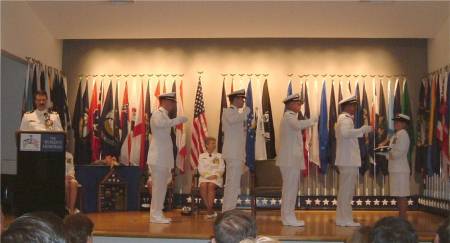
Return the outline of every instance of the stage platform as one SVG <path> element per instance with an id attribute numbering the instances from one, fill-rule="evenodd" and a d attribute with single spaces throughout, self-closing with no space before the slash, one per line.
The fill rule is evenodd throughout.
<path id="1" fill-rule="evenodd" d="M 173 218 L 173 223 L 168 225 L 154 224 L 149 224 L 149 212 L 141 212 L 91 213 L 87 215 L 95 222 L 95 242 L 112 242 L 114 237 L 118 237 L 122 240 L 114 242 L 119 242 L 125 240 L 128 242 L 143 242 L 144 238 L 148 240 L 145 242 L 161 242 L 162 238 L 166 242 L 180 242 L 179 239 L 184 239 L 188 242 L 208 242 L 213 233 L 213 224 L 214 220 L 204 218 L 204 213 L 202 212 L 198 215 L 186 216 L 182 216 L 179 210 L 174 210 L 170 212 L 166 212 L 166 216 Z M 339 227 L 335 226 L 335 211 L 297 211 L 297 216 L 301 219 L 305 221 L 306 225 L 302 228 L 282 226 L 280 222 L 279 210 L 264 210 L 257 213 L 257 223 L 259 235 L 269 236 L 284 241 L 309 242 L 307 241 L 322 242 L 342 242 L 352 235 L 353 231 L 357 228 Z M 421 242 L 428 242 L 432 241 L 439 224 L 445 219 L 437 215 L 419 211 L 410 211 L 408 214 L 408 219 L 413 225 L 417 231 Z M 371 226 L 378 220 L 384 217 L 397 215 L 396 211 L 354 211 L 354 218 L 363 225 Z M 150 238 L 157 239 L 159 241 L 148 241 Z"/>

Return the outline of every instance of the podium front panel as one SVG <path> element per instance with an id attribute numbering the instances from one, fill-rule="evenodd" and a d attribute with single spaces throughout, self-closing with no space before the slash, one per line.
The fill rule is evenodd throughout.
<path id="1" fill-rule="evenodd" d="M 65 214 L 65 132 L 36 132 L 17 132 L 17 143 L 17 176 L 15 193 L 13 207 L 16 216 L 21 215 L 24 213 L 36 211 L 50 211 L 62 216 Z"/>

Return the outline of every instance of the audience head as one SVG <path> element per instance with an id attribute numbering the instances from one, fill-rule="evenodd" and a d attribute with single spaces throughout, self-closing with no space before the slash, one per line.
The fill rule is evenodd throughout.
<path id="1" fill-rule="evenodd" d="M 52 213 L 44 212 L 38 212 L 34 213 L 28 213 L 21 216 L 17 218 L 9 225 L 8 229 L 3 232 L 1 238 L 1 243 L 15 243 L 19 242 L 36 243 L 62 243 L 66 242 L 62 221 L 59 217 Z"/>
<path id="2" fill-rule="evenodd" d="M 444 221 L 438 229 L 437 232 L 436 237 L 434 241 L 434 243 L 449 243 L 450 241 L 450 217 Z"/>
<path id="3" fill-rule="evenodd" d="M 93 222 L 84 214 L 79 213 L 77 214 L 67 216 L 64 220 L 64 229 L 67 237 L 68 243 L 92 243 L 93 241 L 92 235 L 94 226 Z"/>
<path id="4" fill-rule="evenodd" d="M 222 243 L 238 243 L 245 239 L 256 239 L 256 223 L 253 217 L 247 213 L 234 209 L 236 210 L 231 210 L 224 213 L 217 218 L 214 225 L 214 237 L 213 242 Z"/>
<path id="5" fill-rule="evenodd" d="M 378 221 L 373 228 L 370 234 L 369 238 L 369 242 L 374 243 L 414 243 L 418 242 L 418 238 L 416 233 L 414 229 L 410 223 L 404 219 L 397 217 L 387 217 Z"/>

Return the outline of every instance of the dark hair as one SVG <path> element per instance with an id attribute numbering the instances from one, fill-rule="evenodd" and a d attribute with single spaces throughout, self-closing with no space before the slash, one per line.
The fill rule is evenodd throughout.
<path id="1" fill-rule="evenodd" d="M 437 233 L 439 237 L 439 242 L 444 243 L 450 242 L 450 217 L 449 217 L 441 224 L 437 231 Z"/>
<path id="2" fill-rule="evenodd" d="M 385 217 L 377 222 L 374 226 L 372 231 L 369 237 L 369 242 L 374 243 L 417 243 L 418 239 L 417 235 L 414 229 L 410 223 L 404 219 L 399 217 Z"/>
<path id="3" fill-rule="evenodd" d="M 34 93 L 34 98 L 39 95 L 40 96 L 46 96 L 44 97 L 48 98 L 47 92 L 44 90 L 39 90 Z"/>
<path id="4" fill-rule="evenodd" d="M 219 216 L 216 220 L 214 224 L 214 237 L 217 243 L 237 243 L 245 239 L 252 238 L 256 238 L 256 224 L 255 219 L 248 214 L 244 212 L 235 209 L 226 212 Z"/>
<path id="5" fill-rule="evenodd" d="M 37 243 L 65 243 L 66 239 L 64 233 L 63 224 L 61 218 L 52 213 L 46 212 L 38 212 L 34 213 L 28 213 L 21 216 L 17 218 L 9 225 L 8 229 L 3 232 L 1 236 L 1 243 L 14 243 L 18 242 Z"/>
<path id="6" fill-rule="evenodd" d="M 86 243 L 88 238 L 92 235 L 94 224 L 88 217 L 83 214 L 78 213 L 78 214 L 71 215 L 67 216 L 64 220 L 64 227 L 68 242 L 69 243 Z"/>

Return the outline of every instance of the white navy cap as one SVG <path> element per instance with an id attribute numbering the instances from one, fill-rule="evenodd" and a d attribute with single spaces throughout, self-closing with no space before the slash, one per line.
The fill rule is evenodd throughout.
<path id="1" fill-rule="evenodd" d="M 357 103 L 357 97 L 353 95 L 354 96 L 351 96 L 347 98 L 340 101 L 339 104 L 341 106 L 345 104 L 356 103 Z"/>
<path id="2" fill-rule="evenodd" d="M 169 93 L 165 93 L 160 95 L 159 98 L 160 100 L 163 99 L 169 100 L 176 101 L 176 94 L 175 92 L 171 92 Z"/>
<path id="3" fill-rule="evenodd" d="M 292 94 L 287 96 L 283 101 L 284 104 L 285 102 L 285 104 L 292 101 L 299 102 L 303 102 L 303 100 L 297 92 L 296 94 Z"/>
<path id="4" fill-rule="evenodd" d="M 239 89 L 241 90 L 237 90 L 228 94 L 228 97 L 241 97 L 245 98 L 246 97 L 245 94 L 245 90 L 243 89 Z"/>
<path id="5" fill-rule="evenodd" d="M 396 115 L 392 120 L 399 120 L 407 122 L 410 122 L 410 117 L 407 115 L 400 113 Z"/>

